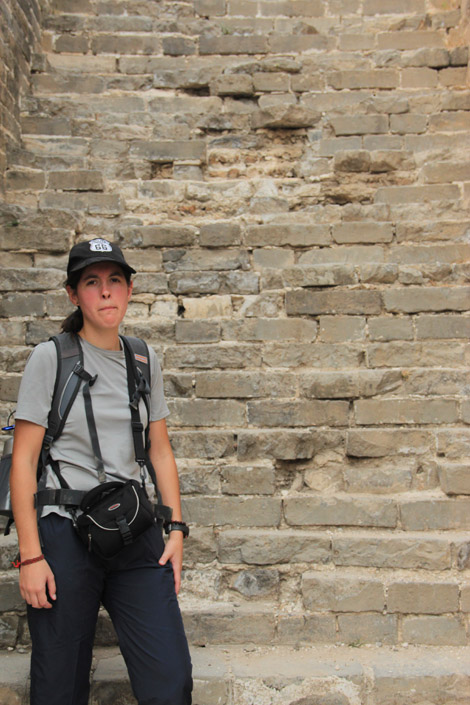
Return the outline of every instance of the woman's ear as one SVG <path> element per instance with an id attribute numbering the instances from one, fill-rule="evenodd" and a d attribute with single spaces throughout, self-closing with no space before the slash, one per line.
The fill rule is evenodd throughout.
<path id="1" fill-rule="evenodd" d="M 134 284 L 132 280 L 128 283 L 128 302 L 130 301 L 133 289 L 133 284 Z"/>
<path id="2" fill-rule="evenodd" d="M 68 285 L 67 284 L 66 289 L 67 293 L 70 300 L 75 306 L 78 306 L 78 299 L 77 295 L 76 290 L 72 289 L 73 288 Z"/>

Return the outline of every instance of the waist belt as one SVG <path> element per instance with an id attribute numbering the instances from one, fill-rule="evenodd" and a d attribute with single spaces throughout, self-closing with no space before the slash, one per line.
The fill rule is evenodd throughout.
<path id="1" fill-rule="evenodd" d="M 75 508 L 79 507 L 83 497 L 88 493 L 85 491 L 61 488 L 62 489 L 46 489 L 40 490 L 34 495 L 35 503 L 35 507 L 41 507 L 55 505 L 63 506 L 66 508 Z M 166 505 L 154 503 L 153 505 L 155 517 L 165 523 L 171 521 L 172 515 L 172 509 Z"/>

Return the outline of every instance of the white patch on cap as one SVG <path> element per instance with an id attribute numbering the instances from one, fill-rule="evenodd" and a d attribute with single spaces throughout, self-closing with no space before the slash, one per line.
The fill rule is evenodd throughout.
<path id="1" fill-rule="evenodd" d="M 103 239 L 98 238 L 90 241 L 90 250 L 94 252 L 113 252 L 111 244 L 107 241 Z"/>

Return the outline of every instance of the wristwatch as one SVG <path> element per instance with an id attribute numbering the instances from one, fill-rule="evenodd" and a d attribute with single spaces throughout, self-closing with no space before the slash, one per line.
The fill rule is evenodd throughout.
<path id="1" fill-rule="evenodd" d="M 165 533 L 168 534 L 173 531 L 180 531 L 183 533 L 183 537 L 186 538 L 189 536 L 189 527 L 185 522 L 181 521 L 171 521 L 164 524 Z"/>

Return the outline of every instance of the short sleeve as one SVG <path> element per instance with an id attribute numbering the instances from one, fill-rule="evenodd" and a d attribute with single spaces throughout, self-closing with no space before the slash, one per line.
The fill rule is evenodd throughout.
<path id="1" fill-rule="evenodd" d="M 15 415 L 16 419 L 29 421 L 47 428 L 48 417 L 51 406 L 57 369 L 57 357 L 55 345 L 51 340 L 40 344 L 34 349 L 28 359 L 20 385 Z"/>
<path id="2" fill-rule="evenodd" d="M 156 354 L 153 348 L 149 347 L 150 362 L 151 370 L 151 398 L 150 421 L 157 421 L 169 416 L 169 410 L 164 397 L 163 378 L 161 368 Z"/>

